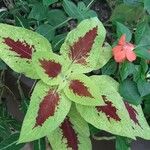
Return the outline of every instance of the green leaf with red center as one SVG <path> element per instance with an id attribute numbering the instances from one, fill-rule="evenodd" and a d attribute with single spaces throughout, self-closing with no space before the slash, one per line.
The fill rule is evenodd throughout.
<path id="1" fill-rule="evenodd" d="M 59 91 L 58 90 L 57 86 L 51 86 L 53 87 L 48 86 L 44 83 L 41 81 L 39 81 L 36 86 L 34 90 L 32 95 L 30 104 L 26 115 L 24 120 L 23 124 L 19 141 L 20 143 L 25 142 L 32 141 L 40 138 L 44 136 L 48 133 L 54 130 L 61 124 L 68 113 L 70 109 L 71 103 L 65 95 Z"/>
<path id="2" fill-rule="evenodd" d="M 32 31 L 22 28 L 4 24 L 0 24 L 0 58 L 11 68 L 15 71 L 19 73 L 22 73 L 28 77 L 35 79 L 37 79 L 39 78 L 34 69 L 31 63 L 32 55 L 34 52 L 39 51 L 47 51 L 51 50 L 51 46 L 50 44 L 45 38 L 38 34 Z"/>
<path id="3" fill-rule="evenodd" d="M 145 139 L 150 140 L 150 128 L 144 116 L 142 109 L 140 105 L 138 106 L 133 105 L 128 103 L 129 102 L 126 102 L 124 103 L 127 110 L 129 114 L 132 125 L 133 131 L 134 129 L 134 134 L 136 137 L 140 137 Z"/>
<path id="4" fill-rule="evenodd" d="M 83 105 L 96 106 L 100 104 L 104 104 L 104 103 L 101 97 L 99 97 L 98 90 L 97 86 L 96 86 L 90 78 L 83 74 L 73 75 L 73 74 L 69 77 L 66 87 L 65 85 L 64 91 L 66 95 L 70 100 Z"/>
<path id="5" fill-rule="evenodd" d="M 36 52 L 33 56 L 33 64 L 37 73 L 41 79 L 41 80 L 47 84 L 52 85 L 57 84 L 57 85 L 62 81 L 64 74 L 65 71 L 67 71 L 67 66 L 69 65 L 64 63 L 65 61 L 62 57 L 56 54 L 47 52 Z"/>
<path id="6" fill-rule="evenodd" d="M 76 29 L 72 30 L 68 35 L 64 43 L 61 48 L 61 51 L 60 51 L 64 58 L 69 61 L 73 71 L 76 72 L 80 73 L 84 73 L 92 71 L 96 66 L 98 62 L 100 50 L 100 48 L 102 45 L 104 41 L 106 32 L 105 29 L 102 24 L 98 19 L 99 18 L 90 18 L 92 19 L 87 19 L 81 22 Z"/>
<path id="7" fill-rule="evenodd" d="M 77 104 L 77 109 L 80 113 L 81 115 L 86 121 L 94 126 L 99 129 L 104 130 L 113 134 L 124 136 L 135 139 L 133 132 L 132 126 L 131 124 L 129 115 L 126 109 L 123 100 L 122 102 L 122 97 L 119 95 L 118 90 L 118 83 L 110 77 L 105 75 L 101 75 L 103 76 L 92 76 L 91 78 L 94 83 L 98 86 L 98 89 L 99 97 L 102 97 L 104 104 L 99 105 L 95 107 L 87 107 L 80 105 Z"/>
<path id="8" fill-rule="evenodd" d="M 54 131 L 50 133 L 49 132 L 48 138 L 53 150 L 87 150 L 91 150 L 92 148 L 89 136 L 90 136 L 88 124 L 85 121 L 76 110 L 74 106 L 73 106 L 69 114 L 61 125 Z"/>

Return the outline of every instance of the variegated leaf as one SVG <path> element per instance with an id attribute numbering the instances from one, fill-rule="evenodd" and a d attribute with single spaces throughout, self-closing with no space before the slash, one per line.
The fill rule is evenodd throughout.
<path id="1" fill-rule="evenodd" d="M 102 68 L 109 60 L 112 56 L 112 47 L 108 44 L 106 45 L 105 46 L 100 48 L 99 51 L 99 57 L 98 62 L 95 68 L 94 67 L 95 70 L 98 69 Z"/>
<path id="2" fill-rule="evenodd" d="M 68 113 L 70 109 L 71 103 L 64 94 L 59 91 L 57 91 L 57 87 L 56 86 L 52 87 L 47 86 L 46 84 L 41 81 L 39 81 L 36 86 L 34 90 L 32 95 L 30 104 L 26 115 L 24 120 L 19 141 L 20 143 L 25 142 L 32 141 L 40 138 L 44 136 L 55 129 L 61 124 Z"/>
<path id="3" fill-rule="evenodd" d="M 61 51 L 60 51 L 64 58 L 69 61 L 73 71 L 79 73 L 85 73 L 89 72 L 93 70 L 97 64 L 99 58 L 100 48 L 102 45 L 104 41 L 106 32 L 104 27 L 100 21 L 95 17 L 96 18 L 87 19 L 81 22 L 76 29 L 72 30 L 68 35 L 64 43 L 61 48 Z"/>
<path id="4" fill-rule="evenodd" d="M 33 79 L 37 79 L 39 78 L 31 64 L 32 54 L 36 51 L 51 51 L 51 46 L 47 40 L 45 38 L 38 34 L 32 31 L 22 28 L 4 24 L 0 24 L 0 58 L 11 68 L 15 71 L 19 73 L 22 73 L 28 77 L 35 78 Z"/>
<path id="5" fill-rule="evenodd" d="M 134 129 L 134 134 L 136 137 L 140 137 L 145 139 L 150 140 L 150 129 L 149 125 L 148 125 L 143 113 L 142 109 L 140 105 L 139 106 L 135 106 L 131 104 L 130 104 L 127 102 L 125 102 L 125 105 L 130 117 L 132 125 L 133 131 Z"/>
<path id="6" fill-rule="evenodd" d="M 54 131 L 49 134 L 48 137 L 49 140 L 53 150 L 92 150 L 92 148 L 89 136 L 90 136 L 88 124 L 86 123 L 80 115 L 75 109 L 76 108 L 72 107 L 70 112 L 69 114 L 61 125 Z"/>
<path id="7" fill-rule="evenodd" d="M 66 95 L 70 100 L 83 105 L 98 106 L 96 105 L 104 104 L 103 100 L 102 99 L 99 95 L 97 86 L 94 83 L 90 78 L 83 74 L 80 74 L 76 75 L 72 74 L 69 78 L 66 86 L 64 89 L 64 91 Z"/>
<path id="8" fill-rule="evenodd" d="M 110 77 L 105 75 L 101 75 L 103 76 L 92 76 L 91 78 L 94 82 L 99 88 L 99 97 L 102 97 L 105 104 L 99 105 L 95 107 L 87 107 L 80 105 L 76 105 L 78 110 L 83 118 L 88 122 L 94 126 L 99 129 L 104 130 L 113 134 L 124 136 L 135 139 L 133 132 L 132 126 L 131 125 L 130 118 L 122 100 L 122 98 L 119 94 L 116 88 L 118 85 L 118 83 Z"/>
<path id="9" fill-rule="evenodd" d="M 37 72 L 37 73 L 41 79 L 41 80 L 47 84 L 52 85 L 61 84 L 59 83 L 63 84 L 62 80 L 63 80 L 64 77 L 65 79 L 65 71 L 67 71 L 68 64 L 66 62 L 63 58 L 63 57 L 60 56 L 53 53 L 45 52 L 36 52 L 33 56 L 33 64 Z"/>

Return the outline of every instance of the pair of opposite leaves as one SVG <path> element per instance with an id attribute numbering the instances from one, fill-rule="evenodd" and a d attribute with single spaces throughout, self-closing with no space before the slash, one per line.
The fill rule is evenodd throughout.
<path id="1" fill-rule="evenodd" d="M 45 38 L 36 33 L 25 29 L 2 24 L 0 26 L 0 58 L 4 61 L 16 72 L 25 74 L 28 77 L 35 79 L 41 79 L 37 84 L 33 92 L 28 110 L 24 120 L 19 141 L 20 142 L 26 142 L 38 139 L 44 136 L 48 136 L 50 142 L 54 150 L 72 148 L 73 150 L 82 149 L 91 149 L 91 146 L 89 138 L 89 130 L 86 122 L 90 123 L 98 128 L 118 135 L 130 137 L 134 139 L 136 135 L 150 140 L 149 127 L 145 120 L 140 106 L 136 107 L 123 102 L 117 91 L 118 83 L 109 77 L 107 76 L 93 76 L 89 78 L 82 73 L 87 73 L 93 70 L 100 68 L 107 63 L 111 56 L 111 47 L 102 47 L 105 37 L 106 32 L 101 22 L 96 17 L 82 21 L 77 28 L 70 32 L 60 50 L 61 55 L 57 55 L 52 52 L 50 44 Z M 76 109 L 73 103 L 71 107 L 71 101 L 76 102 Z M 63 147 L 61 149 L 59 144 Z"/>

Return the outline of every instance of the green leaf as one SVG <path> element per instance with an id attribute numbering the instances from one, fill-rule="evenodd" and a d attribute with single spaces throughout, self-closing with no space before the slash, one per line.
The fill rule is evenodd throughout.
<path id="1" fill-rule="evenodd" d="M 36 52 L 33 56 L 33 64 L 38 75 L 45 84 L 52 85 L 57 85 L 59 84 L 63 86 L 63 81 L 62 81 L 64 77 L 67 70 L 68 70 L 68 66 L 67 61 L 64 60 L 63 57 L 53 53 L 54 54 L 52 54 L 48 52 Z"/>
<path id="2" fill-rule="evenodd" d="M 121 4 L 116 6 L 112 13 L 111 17 L 110 18 L 111 21 L 128 22 L 130 23 L 135 22 L 137 22 L 138 21 L 140 17 L 144 17 L 143 7 L 141 6 L 134 6 L 134 7 L 132 6 L 121 3 Z"/>
<path id="3" fill-rule="evenodd" d="M 43 4 L 47 6 L 48 6 L 52 4 L 57 2 L 59 0 L 43 0 Z"/>
<path id="4" fill-rule="evenodd" d="M 103 104 L 102 100 L 103 99 L 99 97 L 98 92 L 97 86 L 95 86 L 93 82 L 92 82 L 90 78 L 85 75 L 81 74 L 75 74 L 70 76 L 67 84 L 65 88 L 64 87 L 64 91 L 67 96 L 70 100 L 80 104 L 85 105 L 95 106 L 101 104 Z"/>
<path id="5" fill-rule="evenodd" d="M 65 33 L 66 34 L 61 34 L 54 37 L 52 41 L 52 45 L 53 49 L 54 52 L 58 52 L 59 51 L 61 46 L 64 42 L 67 34 Z"/>
<path id="6" fill-rule="evenodd" d="M 139 93 L 137 86 L 135 82 L 128 79 L 125 80 L 121 83 L 119 88 L 119 92 L 121 95 L 125 100 L 126 101 L 127 101 L 132 104 L 137 105 L 141 104 L 142 100 L 142 99 Z"/>
<path id="7" fill-rule="evenodd" d="M 75 72 L 82 73 L 86 73 L 92 71 L 96 66 L 99 60 L 100 54 L 99 56 L 100 51 L 100 47 L 101 47 L 104 41 L 106 33 L 105 29 L 102 23 L 95 17 L 96 18 L 87 19 L 83 21 L 78 25 L 76 29 L 72 30 L 67 36 L 65 41 L 61 48 L 60 53 L 62 54 L 66 61 L 70 62 L 70 65 L 73 71 Z"/>
<path id="8" fill-rule="evenodd" d="M 29 18 L 35 19 L 35 20 L 39 21 L 43 20 L 47 18 L 48 10 L 49 9 L 45 6 L 41 4 L 43 3 L 37 3 L 35 4 L 34 4 L 32 9 L 28 17 Z"/>
<path id="9" fill-rule="evenodd" d="M 148 0 L 144 0 L 144 9 L 147 10 L 147 11 L 150 15 L 150 1 Z"/>
<path id="10" fill-rule="evenodd" d="M 117 22 L 116 24 L 117 28 L 117 36 L 118 38 L 122 36 L 124 33 L 126 36 L 126 40 L 129 42 L 130 41 L 132 37 L 132 33 L 131 32 L 128 28 L 128 27 L 121 23 Z"/>
<path id="11" fill-rule="evenodd" d="M 26 29 L 18 27 L 16 27 L 4 24 L 0 24 L 0 58 L 12 69 L 16 72 L 21 73 L 25 74 L 24 75 L 33 79 L 37 79 L 39 78 L 34 69 L 31 63 L 32 55 L 35 51 L 49 51 L 51 50 L 51 46 L 49 42 L 42 36 L 36 33 Z"/>
<path id="12" fill-rule="evenodd" d="M 65 150 L 70 149 L 87 150 L 91 150 L 92 148 L 92 147 L 89 136 L 90 136 L 88 124 L 87 124 L 76 110 L 73 106 L 69 114 L 64 121 L 60 126 L 59 128 L 58 128 L 54 131 L 50 133 L 49 132 L 48 138 L 53 150 L 59 150 L 57 149 Z"/>
<path id="13" fill-rule="evenodd" d="M 46 150 L 46 142 L 45 138 L 41 138 L 41 139 L 34 141 L 33 144 L 34 150 Z"/>
<path id="14" fill-rule="evenodd" d="M 129 116 L 127 111 L 124 105 L 124 103 L 121 96 L 119 95 L 118 90 L 118 83 L 110 77 L 105 75 L 101 75 L 103 76 L 91 76 L 91 78 L 98 87 L 99 92 L 98 90 L 99 97 L 102 97 L 104 104 L 97 105 L 96 107 L 91 107 L 87 106 L 87 107 L 77 104 L 76 103 L 77 109 L 81 115 L 87 122 L 91 124 L 97 128 L 101 130 L 104 130 L 113 134 L 129 137 L 134 139 L 133 129 L 131 128 L 131 124 Z"/>
<path id="15" fill-rule="evenodd" d="M 100 48 L 99 55 L 100 56 L 98 60 L 97 66 L 96 66 L 95 70 L 101 68 L 105 65 L 106 65 L 108 61 L 109 61 L 112 56 L 112 47 L 108 44 L 106 45 L 105 46 Z"/>
<path id="16" fill-rule="evenodd" d="M 116 139 L 116 150 L 131 150 L 130 145 L 131 147 L 131 142 L 129 141 L 132 141 L 127 138 L 119 136 L 117 136 Z"/>
<path id="17" fill-rule="evenodd" d="M 13 133 L 0 143 L 0 150 L 19 150 L 25 145 L 23 144 L 17 144 L 19 136 L 19 133 Z"/>
<path id="18" fill-rule="evenodd" d="M 145 80 L 141 80 L 143 79 L 139 80 L 138 79 L 137 87 L 138 85 L 138 90 L 141 96 L 142 97 L 147 95 L 150 94 L 150 83 Z"/>
<path id="19" fill-rule="evenodd" d="M 36 30 L 36 32 L 37 32 L 42 35 L 50 41 L 54 38 L 55 32 L 55 31 L 54 27 L 48 24 L 43 24 L 39 26 Z"/>
<path id="20" fill-rule="evenodd" d="M 7 68 L 6 64 L 0 59 L 0 70 L 6 70 Z"/>
<path id="21" fill-rule="evenodd" d="M 5 122 L 5 118 L 3 121 L 1 117 L 0 124 L 0 137 L 4 139 L 10 135 L 11 133 L 11 132 L 9 125 Z"/>
<path id="22" fill-rule="evenodd" d="M 135 42 L 137 46 L 137 47 L 142 48 L 142 47 L 146 47 L 147 49 L 150 48 L 150 40 L 148 35 L 150 34 L 150 27 L 147 22 L 143 22 L 139 24 L 138 24 L 135 35 Z"/>
<path id="23" fill-rule="evenodd" d="M 117 63 L 112 59 L 111 58 L 107 64 L 105 64 L 105 65 L 101 70 L 103 75 L 114 75 L 117 69 Z"/>
<path id="24" fill-rule="evenodd" d="M 125 62 L 121 64 L 120 73 L 120 74 L 122 81 L 128 77 L 129 75 L 134 74 L 136 70 L 134 64 L 128 61 L 125 61 Z"/>
<path id="25" fill-rule="evenodd" d="M 59 9 L 54 9 L 50 11 L 49 10 L 48 16 L 48 20 L 49 24 L 51 24 L 53 26 L 59 26 L 57 25 L 61 24 L 63 25 L 59 27 L 61 27 L 65 25 L 67 25 L 66 19 L 67 21 L 68 19 L 65 13 L 63 13 L 65 12 Z"/>
<path id="26" fill-rule="evenodd" d="M 65 95 L 59 91 L 58 92 L 57 86 L 53 87 L 48 86 L 41 81 L 39 81 L 36 86 L 31 97 L 31 100 L 27 113 L 23 122 L 23 124 L 20 137 L 19 139 L 19 143 L 31 141 L 38 139 L 47 135 L 47 133 L 49 133 L 54 130 L 61 124 L 68 113 L 70 109 L 71 105 L 71 103 Z"/>
<path id="27" fill-rule="evenodd" d="M 138 57 L 148 60 L 150 60 L 150 53 L 148 47 L 150 46 L 148 45 L 145 46 L 141 47 L 143 46 L 139 47 L 137 47 L 134 51 Z"/>
<path id="28" fill-rule="evenodd" d="M 78 7 L 71 1 L 67 0 L 63 0 L 63 7 L 66 13 L 71 17 L 75 19 L 79 19 L 77 20 L 81 21 L 85 19 L 92 18 L 90 17 L 95 17 L 97 16 L 95 12 L 91 10 L 87 9 L 86 5 L 82 2 L 80 2 L 78 3 Z"/>
<path id="29" fill-rule="evenodd" d="M 29 28 L 29 21 L 27 19 L 20 15 L 19 14 L 15 14 L 14 17 L 15 21 L 15 25 L 21 27 L 30 29 Z"/>

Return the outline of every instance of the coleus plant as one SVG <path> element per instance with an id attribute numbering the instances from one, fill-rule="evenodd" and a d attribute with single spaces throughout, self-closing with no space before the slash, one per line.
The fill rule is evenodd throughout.
<path id="1" fill-rule="evenodd" d="M 66 39 L 60 50 L 60 54 L 53 54 L 50 43 L 42 36 L 29 30 L 4 24 L 0 24 L 0 58 L 11 68 L 15 71 L 33 79 L 39 79 L 32 94 L 30 104 L 23 123 L 18 143 L 29 142 L 40 138 L 46 136 L 54 150 L 65 150 L 69 149 L 76 150 L 88 150 L 92 149 L 88 124 L 91 124 L 97 128 L 118 135 L 128 137 L 134 139 L 137 137 L 141 137 L 145 139 L 150 139 L 150 129 L 145 119 L 140 104 L 139 106 L 135 106 L 126 102 L 124 102 L 118 91 L 119 83 L 112 78 L 106 75 L 94 75 L 90 77 L 85 74 L 104 66 L 112 56 L 111 51 L 111 45 L 103 46 L 106 33 L 104 26 L 97 18 L 91 18 L 83 21 L 73 30 L 68 34 Z"/>

